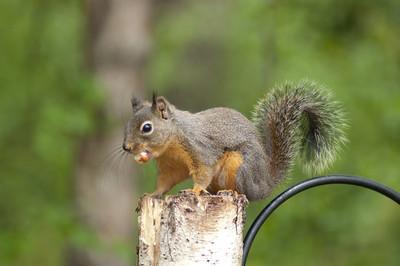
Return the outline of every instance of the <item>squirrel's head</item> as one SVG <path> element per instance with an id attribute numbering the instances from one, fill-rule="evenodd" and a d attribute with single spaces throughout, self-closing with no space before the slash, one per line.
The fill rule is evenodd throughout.
<path id="1" fill-rule="evenodd" d="M 174 130 L 174 125 L 172 121 L 174 106 L 169 103 L 163 96 L 157 97 L 153 95 L 152 102 L 142 101 L 136 98 L 132 98 L 131 102 L 133 110 L 133 115 L 126 124 L 125 131 L 124 141 L 122 146 L 124 150 L 133 154 L 136 161 L 140 163 L 146 162 L 161 155 L 166 149 L 172 138 Z"/>

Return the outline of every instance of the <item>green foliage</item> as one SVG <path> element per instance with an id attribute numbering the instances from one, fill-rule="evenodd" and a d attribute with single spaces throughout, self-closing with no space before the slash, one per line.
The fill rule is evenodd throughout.
<path id="1" fill-rule="evenodd" d="M 0 75 L 1 84 L 0 97 L 0 187 L 0 265 L 60 265 L 64 257 L 63 250 L 72 230 L 76 230 L 70 209 L 72 204 L 71 181 L 79 137 L 90 132 L 95 123 L 94 114 L 101 99 L 100 94 L 96 92 L 82 65 L 83 52 L 82 47 L 82 31 L 84 23 L 79 1 L 14 1 L 7 0 L 0 3 L 0 23 L 1 27 L 0 46 L 1 54 Z"/>
<path id="2" fill-rule="evenodd" d="M 181 108 L 193 111 L 223 105 L 235 108 L 249 116 L 254 104 L 269 88 L 286 80 L 297 81 L 307 77 L 334 89 L 334 97 L 342 102 L 349 118 L 348 145 L 341 153 L 341 158 L 328 173 L 336 172 L 367 176 L 400 190 L 399 162 L 400 158 L 400 48 L 400 2 L 396 0 L 363 0 L 229 1 L 173 1 L 174 5 L 160 12 L 155 21 L 153 54 L 147 73 L 147 82 Z M 93 132 L 97 121 L 95 115 L 101 99 L 82 63 L 84 58 L 83 42 L 85 18 L 80 0 L 2 0 L 0 4 L 0 85 L 0 252 L 0 265 L 62 265 L 66 244 L 70 241 L 93 246 L 97 242 L 90 233 L 77 227 L 71 207 L 73 203 L 72 178 L 79 141 L 82 137 Z M 400 260 L 399 228 L 400 218 L 398 207 L 373 193 L 355 188 L 338 186 L 315 189 L 287 203 L 265 226 L 257 237 L 249 258 L 249 265 L 398 265 Z M 141 192 L 153 190 L 155 181 L 154 167 L 146 166 Z M 280 186 L 276 193 L 305 177 L 297 167 L 288 181 Z M 250 223 L 268 200 L 251 204 L 248 217 Z M 179 188 L 191 186 L 187 182 Z"/>
<path id="3" fill-rule="evenodd" d="M 253 0 L 247 1 L 190 1 L 162 17 L 155 30 L 155 52 L 149 72 L 149 79 L 155 88 L 165 88 L 167 96 L 180 107 L 194 111 L 213 106 L 224 105 L 236 108 L 249 116 L 252 107 L 267 89 L 286 80 L 296 81 L 306 78 L 317 81 L 332 89 L 335 98 L 343 103 L 350 126 L 347 132 L 349 142 L 341 154 L 340 158 L 327 173 L 344 173 L 371 177 L 400 191 L 399 163 L 400 159 L 400 48 L 400 2 L 395 0 L 379 1 L 318 1 L 314 0 L 294 1 L 272 1 Z M 360 189 L 337 186 L 317 189 L 294 199 L 278 212 L 258 235 L 249 258 L 249 265 L 398 265 L 400 261 L 400 248 L 398 244 L 400 216 L 398 206 L 371 193 Z M 278 189 L 276 193 L 306 177 L 298 166 L 290 179 Z M 251 204 L 247 221 L 251 222 L 268 200 Z"/>

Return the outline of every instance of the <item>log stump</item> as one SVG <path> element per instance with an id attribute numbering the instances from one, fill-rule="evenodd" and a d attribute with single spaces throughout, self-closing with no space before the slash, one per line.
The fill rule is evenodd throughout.
<path id="1" fill-rule="evenodd" d="M 167 196 L 165 200 L 145 196 L 140 200 L 138 208 L 139 236 L 137 251 L 138 255 L 138 265 L 144 266 L 157 265 L 222 265 L 226 266 L 233 265 L 237 266 L 241 265 L 243 244 L 243 231 L 245 220 L 245 208 L 247 204 L 246 196 L 230 191 L 222 191 L 214 195 L 202 195 L 198 197 L 191 191 L 185 190 L 176 195 Z"/>

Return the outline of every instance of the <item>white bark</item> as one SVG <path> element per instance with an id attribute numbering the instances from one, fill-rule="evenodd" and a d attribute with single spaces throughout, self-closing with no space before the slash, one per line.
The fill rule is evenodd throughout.
<path id="1" fill-rule="evenodd" d="M 156 199 L 146 196 L 141 201 L 138 208 L 139 216 L 138 265 L 144 266 L 153 265 L 213 265 L 236 266 L 241 265 L 242 254 L 243 228 L 245 220 L 245 207 L 247 203 L 245 196 L 228 191 L 220 192 L 216 195 L 203 195 L 198 198 L 190 191 L 184 191 L 176 196 L 169 196 L 164 200 Z"/>

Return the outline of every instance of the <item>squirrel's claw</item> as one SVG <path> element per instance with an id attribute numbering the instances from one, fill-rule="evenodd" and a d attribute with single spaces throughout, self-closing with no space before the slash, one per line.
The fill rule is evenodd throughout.
<path id="1" fill-rule="evenodd" d="M 192 190 L 198 198 L 202 192 L 203 193 L 204 193 L 209 195 L 210 193 L 205 189 L 201 186 L 197 184 L 195 184 Z"/>

